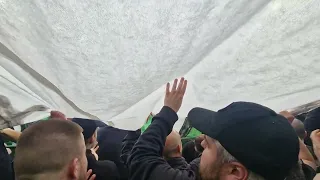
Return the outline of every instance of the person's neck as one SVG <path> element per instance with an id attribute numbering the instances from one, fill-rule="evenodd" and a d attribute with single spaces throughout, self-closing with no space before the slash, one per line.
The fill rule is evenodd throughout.
<path id="1" fill-rule="evenodd" d="M 66 178 L 62 177 L 60 173 L 41 173 L 43 174 L 38 174 L 30 176 L 30 175 L 23 176 L 25 175 L 23 175 L 15 178 L 18 180 L 23 180 L 27 179 L 40 180 L 44 180 L 42 179 L 49 180 L 58 180 L 56 179 L 63 180 L 69 180 Z"/>
<path id="2" fill-rule="evenodd" d="M 166 159 L 177 158 L 181 158 L 182 157 L 181 153 L 175 153 L 173 154 L 172 154 L 167 157 L 166 158 Z"/>

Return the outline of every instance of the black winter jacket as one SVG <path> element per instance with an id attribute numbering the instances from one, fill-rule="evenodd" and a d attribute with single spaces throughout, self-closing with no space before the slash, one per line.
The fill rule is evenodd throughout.
<path id="1" fill-rule="evenodd" d="M 100 161 L 101 160 L 96 160 L 94 156 L 91 152 L 92 151 L 88 149 L 86 152 L 86 154 L 88 162 L 88 169 L 92 169 L 93 173 L 94 174 L 96 175 L 96 179 L 94 180 L 119 180 L 120 178 L 118 170 L 116 164 L 113 162 L 108 160 L 104 160 Z"/>
<path id="2" fill-rule="evenodd" d="M 135 143 L 127 162 L 129 169 L 129 174 L 130 180 L 194 180 L 198 179 L 198 174 L 199 158 L 191 163 L 188 168 L 178 169 L 173 168 L 163 159 L 162 154 L 166 139 L 167 136 L 171 133 L 174 123 L 178 120 L 178 116 L 171 108 L 164 106 L 158 115 L 154 116 L 152 124 L 148 128 L 140 137 L 136 143 Z"/>

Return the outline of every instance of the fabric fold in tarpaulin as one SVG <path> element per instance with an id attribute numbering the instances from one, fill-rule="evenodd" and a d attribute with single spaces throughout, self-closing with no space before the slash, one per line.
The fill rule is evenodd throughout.
<path id="1" fill-rule="evenodd" d="M 204 0 L 200 1 L 194 0 L 158 1 L 154 0 L 130 1 L 96 1 L 92 0 L 82 1 L 43 1 L 3 0 L 0 6 L 0 72 L 1 94 L 9 98 L 13 106 L 20 110 L 39 104 L 63 112 L 69 117 L 83 117 L 113 122 L 117 128 L 136 129 L 142 126 L 150 112 L 157 113 L 163 104 L 164 84 L 180 76 L 185 76 L 190 82 L 183 105 L 179 113 L 180 119 L 176 126 L 179 130 L 188 111 L 195 106 L 201 106 L 215 110 L 225 106 L 229 103 L 240 100 L 257 102 L 279 111 L 320 99 L 320 50 L 320 2 L 316 0 L 279 0 L 275 1 L 263 0 Z M 25 122 L 38 120 L 30 116 Z M 39 114 L 39 119 L 49 114 Z"/>

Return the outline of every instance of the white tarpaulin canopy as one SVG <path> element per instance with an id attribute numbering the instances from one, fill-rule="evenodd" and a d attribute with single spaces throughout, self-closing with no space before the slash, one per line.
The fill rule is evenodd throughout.
<path id="1" fill-rule="evenodd" d="M 221 108 L 234 101 L 242 100 L 257 102 L 277 110 L 291 108 L 320 98 L 320 0 L 314 0 L 156 0 L 142 0 L 138 1 L 112 0 L 0 0 L 0 72 L 1 94 L 9 98 L 14 108 L 21 110 L 39 104 L 61 111 L 71 117 L 81 117 L 98 118 L 104 121 L 112 121 L 117 128 L 134 129 L 141 126 L 150 112 L 158 112 L 163 102 L 164 84 L 182 75 L 188 79 L 189 85 L 184 103 L 179 115 L 184 118 L 192 107 L 200 106 L 215 110 Z M 25 122 L 37 119 L 28 117 Z M 43 117 L 43 112 L 36 116 Z"/>

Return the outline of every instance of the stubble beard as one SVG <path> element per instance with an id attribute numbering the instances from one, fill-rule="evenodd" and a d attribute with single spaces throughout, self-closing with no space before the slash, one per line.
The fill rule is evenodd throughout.
<path id="1" fill-rule="evenodd" d="M 209 166 L 204 166 L 200 164 L 200 176 L 202 180 L 218 180 L 220 179 L 219 176 L 221 169 L 222 164 L 221 166 L 221 164 L 216 162 L 216 163 Z"/>

